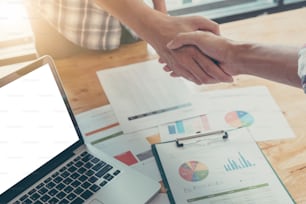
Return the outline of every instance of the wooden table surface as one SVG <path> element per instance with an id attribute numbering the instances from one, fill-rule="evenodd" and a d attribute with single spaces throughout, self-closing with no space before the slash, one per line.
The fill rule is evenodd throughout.
<path id="1" fill-rule="evenodd" d="M 236 78 L 234 83 L 228 84 L 219 84 L 199 87 L 205 90 L 225 89 L 258 85 L 266 85 L 283 112 L 293 130 L 296 135 L 295 139 L 277 140 L 258 143 L 293 197 L 297 203 L 306 203 L 306 96 L 302 90 L 251 76 L 240 76 Z M 56 60 L 56 64 L 73 110 L 75 114 L 97 107 L 108 104 L 106 97 L 100 85 L 96 75 L 96 71 L 152 59 L 157 57 L 153 49 L 144 42 L 137 43 L 123 46 L 119 49 L 114 51 L 101 53 L 88 53 L 75 56 L 66 59 Z M 258 42 L 300 46 L 306 42 L 306 8 L 302 8 L 295 10 L 289 11 L 232 22 L 220 25 L 222 35 L 235 40 L 251 41 Z"/>

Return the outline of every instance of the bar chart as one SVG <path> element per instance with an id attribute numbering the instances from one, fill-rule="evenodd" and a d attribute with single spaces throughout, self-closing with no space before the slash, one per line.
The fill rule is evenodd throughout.
<path id="1" fill-rule="evenodd" d="M 255 166 L 255 164 L 251 162 L 247 159 L 246 158 L 241 152 L 238 152 L 238 158 L 234 159 L 232 159 L 228 158 L 226 163 L 224 164 L 224 168 L 227 172 L 239 170 L 247 168 L 250 168 Z"/>

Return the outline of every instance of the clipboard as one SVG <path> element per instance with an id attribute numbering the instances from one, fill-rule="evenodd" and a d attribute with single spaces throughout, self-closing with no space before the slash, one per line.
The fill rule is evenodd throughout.
<path id="1" fill-rule="evenodd" d="M 158 143 L 152 145 L 152 151 L 159 169 L 169 200 L 171 204 L 193 204 L 212 203 L 216 204 L 231 203 L 272 203 L 285 204 L 296 203 L 270 164 L 261 150 L 251 136 L 247 128 L 240 128 L 229 131 L 215 131 L 202 134 L 198 134 L 183 138 L 166 142 Z"/>

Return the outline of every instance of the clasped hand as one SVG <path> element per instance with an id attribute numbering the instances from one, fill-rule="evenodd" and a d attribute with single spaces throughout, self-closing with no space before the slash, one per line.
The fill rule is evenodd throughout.
<path id="1" fill-rule="evenodd" d="M 199 85 L 202 84 L 207 84 L 223 82 L 233 82 L 233 77 L 231 76 L 239 74 L 231 60 L 232 56 L 231 41 L 211 32 L 201 31 L 194 31 L 192 32 L 180 33 L 166 45 L 175 55 L 184 55 L 184 53 L 188 53 L 188 58 L 184 57 L 175 65 L 166 64 L 164 67 L 165 71 L 169 72 L 172 77 L 183 77 Z M 160 62 L 164 62 L 161 59 Z"/>

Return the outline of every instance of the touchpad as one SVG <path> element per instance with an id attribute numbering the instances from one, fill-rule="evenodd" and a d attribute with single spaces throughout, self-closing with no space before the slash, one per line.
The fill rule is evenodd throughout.
<path id="1" fill-rule="evenodd" d="M 90 204 L 103 204 L 103 202 L 99 200 L 95 199 L 91 201 Z"/>

